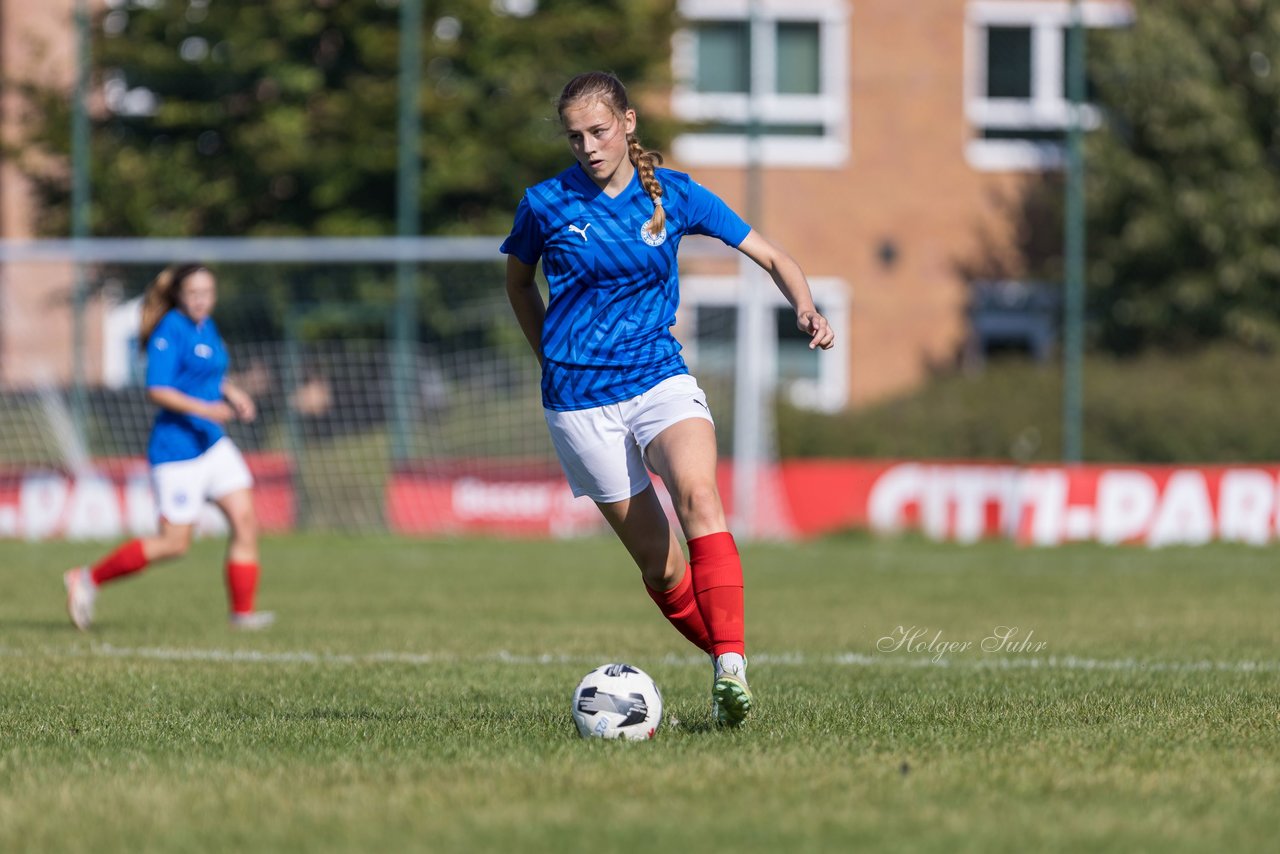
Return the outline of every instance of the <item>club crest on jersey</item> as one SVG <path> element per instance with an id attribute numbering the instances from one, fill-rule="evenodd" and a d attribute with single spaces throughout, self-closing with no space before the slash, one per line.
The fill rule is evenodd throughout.
<path id="1" fill-rule="evenodd" d="M 665 227 L 656 235 L 652 234 L 650 230 L 652 219 L 650 219 L 641 226 L 640 235 L 644 242 L 650 246 L 659 246 L 663 244 L 668 236 Z"/>

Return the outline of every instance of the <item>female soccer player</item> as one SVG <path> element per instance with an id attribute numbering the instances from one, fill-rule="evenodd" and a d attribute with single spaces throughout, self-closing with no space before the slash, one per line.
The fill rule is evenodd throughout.
<path id="1" fill-rule="evenodd" d="M 558 99 L 558 114 L 577 164 L 526 191 L 502 250 L 507 256 L 507 290 L 514 312 L 542 367 L 542 398 L 552 440 L 573 492 L 593 499 L 639 567 L 649 593 L 669 622 L 714 660 L 713 709 L 718 723 L 737 726 L 747 717 L 753 700 L 746 678 L 742 568 L 717 489 L 714 427 L 704 393 L 688 372 L 671 331 L 678 303 L 677 249 L 684 234 L 711 235 L 740 250 L 767 271 L 795 309 L 798 328 L 811 336 L 810 348 L 830 349 L 835 337 L 826 319 L 816 311 L 808 284 L 796 261 L 749 226 L 713 194 L 680 172 L 660 168 L 661 154 L 643 149 L 635 135 L 637 116 L 619 79 L 607 73 L 589 72 L 570 79 Z M 689 566 L 655 493 L 646 465 L 666 484 L 689 547 Z M 549 304 L 544 304 L 534 278 L 539 259 L 550 288 Z"/>
<path id="2" fill-rule="evenodd" d="M 254 611 L 254 599 L 259 573 L 257 522 L 252 501 L 252 478 L 242 455 L 220 426 L 233 418 L 252 422 L 257 411 L 249 395 L 224 378 L 228 363 L 227 351 L 211 316 L 216 300 L 216 277 L 202 265 L 188 264 L 167 268 L 149 285 L 144 301 L 140 340 L 147 353 L 147 396 L 158 408 L 147 451 L 160 518 L 158 535 L 128 541 L 91 567 L 72 568 L 64 574 L 69 616 L 78 629 L 90 628 L 98 586 L 138 572 L 151 563 L 184 555 L 191 543 L 194 523 L 206 500 L 212 500 L 224 513 L 232 529 L 225 564 L 232 627 L 257 630 L 273 623 L 273 613 Z"/>

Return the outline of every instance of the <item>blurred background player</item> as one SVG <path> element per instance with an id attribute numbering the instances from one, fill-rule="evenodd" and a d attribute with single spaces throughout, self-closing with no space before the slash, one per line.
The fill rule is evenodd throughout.
<path id="1" fill-rule="evenodd" d="M 148 399 L 159 407 L 150 436 L 148 456 L 159 515 L 159 534 L 126 542 L 91 567 L 75 568 L 64 573 L 68 612 L 73 623 L 83 631 L 90 627 L 99 586 L 138 572 L 151 563 L 183 556 L 191 545 L 194 525 L 206 501 L 213 501 L 225 515 L 231 528 L 226 560 L 226 577 L 232 627 L 248 629 L 264 628 L 274 621 L 273 613 L 254 611 L 254 598 L 259 576 L 257 522 L 252 499 L 252 477 L 240 452 L 220 426 L 233 418 L 248 422 L 257 416 L 251 397 L 225 378 L 228 360 L 226 347 L 211 316 L 218 295 L 215 275 L 199 264 L 169 266 L 150 284 L 145 295 L 139 340 L 147 355 L 146 387 Z"/>
<path id="2" fill-rule="evenodd" d="M 810 348 L 830 349 L 835 339 L 827 320 L 816 311 L 808 283 L 796 261 L 746 224 L 723 201 L 682 173 L 657 167 L 662 155 L 643 149 L 635 134 L 637 116 L 620 81 L 609 73 L 591 72 L 570 79 L 556 104 L 576 165 L 526 191 L 502 251 L 507 254 L 507 291 L 517 319 L 541 363 L 543 404 L 554 446 L 574 494 L 592 497 L 639 567 L 649 593 L 669 621 L 690 641 L 713 657 L 713 707 L 718 723 L 738 726 L 753 704 L 746 673 L 742 567 L 716 485 L 717 453 L 713 422 L 704 394 L 688 371 L 672 332 L 678 304 L 677 249 L 684 234 L 710 235 L 743 252 L 769 273 L 795 310 L 798 328 L 811 337 Z M 689 546 L 689 565 L 652 486 L 648 468 L 663 478 Z M 545 305 L 534 280 L 539 260 L 551 290 Z"/>

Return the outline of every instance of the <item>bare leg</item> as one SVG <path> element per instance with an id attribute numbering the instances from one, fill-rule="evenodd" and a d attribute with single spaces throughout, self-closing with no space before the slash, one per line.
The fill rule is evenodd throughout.
<path id="1" fill-rule="evenodd" d="M 653 488 L 649 486 L 636 495 L 622 501 L 605 504 L 597 502 L 598 507 L 638 566 L 646 584 L 654 590 L 670 590 L 680 583 L 685 571 L 684 554 Z"/>
<path id="2" fill-rule="evenodd" d="M 253 502 L 251 490 L 245 489 L 230 493 L 215 500 L 215 504 L 220 508 L 226 517 L 231 530 L 227 554 L 228 563 L 257 563 L 259 559 L 258 536 L 258 524 Z"/>
<path id="3" fill-rule="evenodd" d="M 598 505 L 641 570 L 647 593 L 670 623 L 697 648 L 709 653 L 711 649 L 710 637 L 693 591 L 692 574 L 688 572 L 684 554 L 651 485 L 626 501 Z"/>
<path id="4" fill-rule="evenodd" d="M 649 463 L 662 479 L 673 500 L 675 510 L 687 540 L 727 530 L 727 523 L 716 480 L 717 456 L 714 428 L 710 422 L 700 418 L 691 418 L 676 423 L 662 431 L 649 445 L 646 451 Z"/>
<path id="5" fill-rule="evenodd" d="M 140 538 L 142 549 L 148 563 L 175 559 L 186 554 L 190 547 L 193 537 L 194 524 L 174 524 L 161 517 L 159 524 L 159 532 L 153 536 Z"/>

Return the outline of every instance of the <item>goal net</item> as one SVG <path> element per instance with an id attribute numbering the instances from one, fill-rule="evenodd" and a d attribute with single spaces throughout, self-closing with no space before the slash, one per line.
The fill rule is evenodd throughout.
<path id="1" fill-rule="evenodd" d="M 214 316 L 232 357 L 229 377 L 254 397 L 259 417 L 227 428 L 255 471 L 255 502 L 265 530 L 385 531 L 431 535 L 474 533 L 565 536 L 602 529 L 592 502 L 572 499 L 554 457 L 541 411 L 537 365 L 506 301 L 500 239 L 97 240 L 7 245 L 0 256 L 0 294 L 8 317 L 0 352 L 0 536 L 98 538 L 144 533 L 156 526 L 144 455 L 154 410 L 144 396 L 145 363 L 137 345 L 141 293 L 159 270 L 170 261 L 193 259 L 209 264 L 219 277 L 219 300 Z M 712 400 L 722 460 L 732 457 L 734 406 L 733 360 L 712 360 L 693 366 Z M 699 333 L 711 342 L 730 336 L 707 325 L 733 319 L 703 312 Z M 716 248 L 691 246 L 692 264 L 724 264 Z M 200 527 L 220 531 L 220 517 L 209 507 Z"/>

